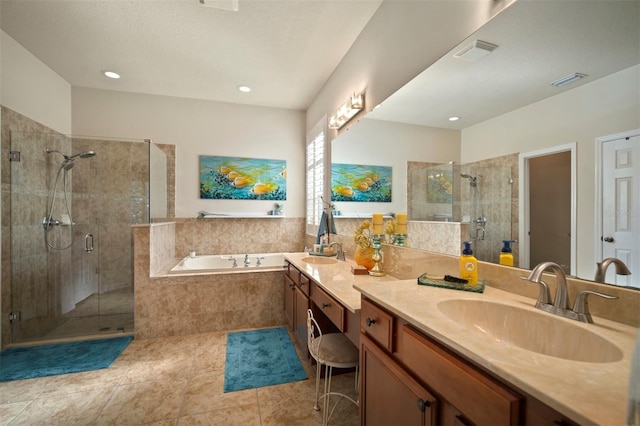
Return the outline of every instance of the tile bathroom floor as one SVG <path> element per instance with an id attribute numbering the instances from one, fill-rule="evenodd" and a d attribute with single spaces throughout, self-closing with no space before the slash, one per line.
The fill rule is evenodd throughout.
<path id="1" fill-rule="evenodd" d="M 171 425 L 322 425 L 322 411 L 313 410 L 315 395 L 315 367 L 303 358 L 302 362 L 309 378 L 299 382 L 228 393 L 223 393 L 226 332 L 133 341 L 110 368 L 88 372 L 0 383 L 0 425 L 136 425 L 151 424 L 160 426 Z M 358 425 L 358 407 L 344 399 L 339 402 L 329 425 Z M 356 373 L 346 373 L 333 378 L 332 389 L 355 397 L 354 381 Z M 296 345 L 299 357 L 301 352 Z"/>

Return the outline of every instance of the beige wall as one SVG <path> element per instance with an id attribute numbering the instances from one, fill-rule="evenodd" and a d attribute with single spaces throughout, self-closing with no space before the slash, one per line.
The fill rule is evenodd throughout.
<path id="1" fill-rule="evenodd" d="M 69 84 L 5 33 L 0 30 L 1 61 L 0 84 L 0 104 L 32 119 L 63 134 L 71 134 L 71 88 Z"/>
<path id="2" fill-rule="evenodd" d="M 640 129 L 640 64 L 564 93 L 467 128 L 462 131 L 462 163 L 514 153 L 524 153 L 571 143 L 577 144 L 577 234 L 579 239 L 577 247 L 578 270 L 577 276 L 593 276 L 596 261 L 595 248 L 596 241 L 595 204 L 596 138 L 632 130 Z"/>
<path id="3" fill-rule="evenodd" d="M 331 142 L 331 162 L 338 163 L 392 166 L 392 203 L 374 203 L 334 202 L 335 208 L 345 214 L 359 214 L 370 215 L 372 211 L 389 212 L 407 212 L 407 160 L 437 163 L 445 163 L 460 158 L 460 131 L 367 119 L 364 119 Z"/>
<path id="4" fill-rule="evenodd" d="M 304 197 L 305 165 L 304 142 L 304 113 L 299 111 L 160 96 L 82 88 L 72 88 L 73 134 L 150 139 L 157 143 L 175 144 L 176 148 L 176 217 L 194 218 L 200 210 L 227 213 L 266 213 L 273 208 L 274 201 L 199 200 L 199 155 L 233 156 L 287 160 L 287 199 L 284 203 L 285 216 L 303 217 L 305 208 Z"/>
<path id="5" fill-rule="evenodd" d="M 369 111 L 433 63 L 506 7 L 514 0 L 488 1 L 474 1 L 384 1 L 354 43 L 307 111 L 306 129 L 311 129 L 325 115 L 329 116 L 344 102 L 351 93 L 366 90 L 365 110 Z M 331 141 L 337 134 L 333 130 L 328 137 Z"/>

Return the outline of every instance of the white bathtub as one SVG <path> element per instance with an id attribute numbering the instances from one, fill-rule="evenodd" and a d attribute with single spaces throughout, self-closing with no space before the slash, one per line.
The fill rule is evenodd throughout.
<path id="1" fill-rule="evenodd" d="M 215 272 L 230 273 L 243 272 L 266 271 L 283 270 L 285 263 L 283 253 L 262 253 L 260 254 L 242 254 L 220 255 L 201 255 L 193 257 L 188 256 L 183 259 L 168 272 L 170 273 L 206 273 Z"/>

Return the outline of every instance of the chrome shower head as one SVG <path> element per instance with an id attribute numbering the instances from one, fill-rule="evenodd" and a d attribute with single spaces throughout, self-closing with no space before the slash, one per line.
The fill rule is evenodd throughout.
<path id="1" fill-rule="evenodd" d="M 85 151 L 73 155 L 69 157 L 68 158 L 68 159 L 72 159 L 77 157 L 84 158 L 90 158 L 96 155 L 97 154 L 93 151 Z"/>
<path id="2" fill-rule="evenodd" d="M 466 173 L 461 173 L 460 176 L 469 180 L 470 184 L 470 185 L 475 187 L 477 184 L 477 177 L 471 175 Z"/>

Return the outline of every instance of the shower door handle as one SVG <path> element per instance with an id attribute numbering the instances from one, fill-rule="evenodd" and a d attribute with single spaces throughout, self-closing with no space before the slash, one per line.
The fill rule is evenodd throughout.
<path id="1" fill-rule="evenodd" d="M 87 252 L 91 252 L 94 250 L 93 243 L 93 236 L 91 233 L 87 233 L 85 236 L 85 251 Z"/>

